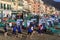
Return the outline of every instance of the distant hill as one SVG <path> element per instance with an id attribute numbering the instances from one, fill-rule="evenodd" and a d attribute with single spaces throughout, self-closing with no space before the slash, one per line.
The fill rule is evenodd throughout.
<path id="1" fill-rule="evenodd" d="M 57 9 L 60 10 L 60 2 L 56 2 L 52 0 L 42 0 L 45 4 L 53 6 Z"/>

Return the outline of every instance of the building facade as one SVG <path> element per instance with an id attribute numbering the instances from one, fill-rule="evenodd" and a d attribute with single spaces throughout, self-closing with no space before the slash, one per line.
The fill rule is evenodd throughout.
<path id="1" fill-rule="evenodd" d="M 17 11 L 22 9 L 23 5 L 23 1 L 21 0 L 0 0 L 0 13 L 2 13 L 4 15 L 10 14 L 11 16 L 12 11 Z"/>
<path id="2" fill-rule="evenodd" d="M 29 5 L 29 11 L 30 9 L 31 13 L 36 14 L 40 14 L 41 12 L 45 12 L 45 8 L 44 4 L 42 0 L 25 0 L 27 1 Z"/>

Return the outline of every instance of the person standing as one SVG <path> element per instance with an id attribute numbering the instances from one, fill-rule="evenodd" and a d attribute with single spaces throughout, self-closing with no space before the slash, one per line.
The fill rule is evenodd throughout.
<path id="1" fill-rule="evenodd" d="M 33 27 L 30 25 L 28 28 L 28 34 L 31 35 L 33 31 Z"/>
<path id="2" fill-rule="evenodd" d="M 12 27 L 12 23 L 10 21 L 9 25 L 10 29 Z"/>
<path id="3" fill-rule="evenodd" d="M 16 34 L 16 32 L 17 28 L 15 23 L 12 28 L 13 32 L 13 34 L 17 35 Z"/>
<path id="4" fill-rule="evenodd" d="M 22 30 L 21 32 L 22 28 L 22 25 L 17 25 L 17 27 L 18 33 L 22 33 Z"/>
<path id="5" fill-rule="evenodd" d="M 8 31 L 8 25 L 6 23 L 4 29 L 5 31 L 4 36 L 7 37 Z"/>
<path id="6" fill-rule="evenodd" d="M 38 30 L 38 34 L 39 32 L 42 36 L 43 30 L 43 26 L 41 25 L 39 25 Z"/>

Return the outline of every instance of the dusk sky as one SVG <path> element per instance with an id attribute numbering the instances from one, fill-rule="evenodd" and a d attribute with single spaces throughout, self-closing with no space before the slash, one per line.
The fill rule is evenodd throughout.
<path id="1" fill-rule="evenodd" d="M 60 0 L 53 0 L 56 2 L 60 2 Z"/>

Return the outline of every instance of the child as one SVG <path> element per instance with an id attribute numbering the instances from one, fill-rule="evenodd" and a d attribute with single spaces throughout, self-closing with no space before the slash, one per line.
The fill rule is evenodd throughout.
<path id="1" fill-rule="evenodd" d="M 12 27 L 12 23 L 9 23 L 9 26 Z"/>
<path id="2" fill-rule="evenodd" d="M 21 25 L 17 25 L 18 34 L 19 33 L 21 33 Z"/>
<path id="3" fill-rule="evenodd" d="M 28 34 L 30 34 L 31 35 L 33 31 L 33 28 L 30 24 L 30 27 L 28 27 Z"/>
<path id="4" fill-rule="evenodd" d="M 42 23 L 43 28 L 43 32 L 46 32 L 46 27 L 45 23 Z"/>
<path id="5" fill-rule="evenodd" d="M 39 25 L 38 29 L 38 33 L 42 34 L 43 30 L 43 26 L 41 25 Z"/>
<path id="6" fill-rule="evenodd" d="M 13 34 L 17 35 L 16 34 L 16 29 L 17 29 L 16 25 L 17 24 L 13 25 L 12 30 L 13 28 Z"/>
<path id="7" fill-rule="evenodd" d="M 8 29 L 8 26 L 6 24 L 4 28 L 5 32 L 4 34 L 6 38 L 8 31 L 7 33 Z"/>

